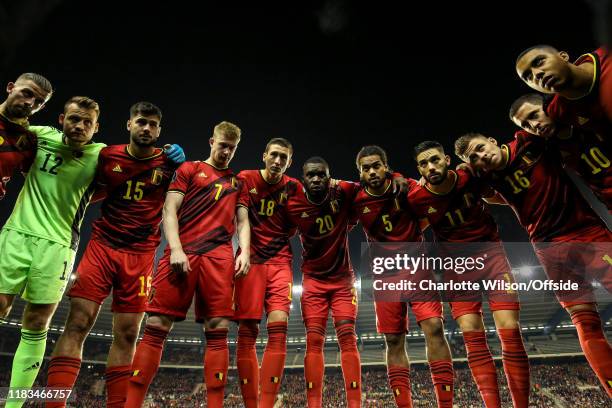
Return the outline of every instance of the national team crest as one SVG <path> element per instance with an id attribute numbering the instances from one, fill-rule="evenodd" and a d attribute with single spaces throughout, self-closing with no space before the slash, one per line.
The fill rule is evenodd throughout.
<path id="1" fill-rule="evenodd" d="M 288 196 L 287 193 L 283 192 L 281 192 L 278 202 L 280 206 L 281 205 L 284 204 L 287 200 Z"/>
<path id="2" fill-rule="evenodd" d="M 163 171 L 159 168 L 155 168 L 153 171 L 151 179 L 151 184 L 156 185 L 160 185 L 162 181 L 163 177 Z"/>
<path id="3" fill-rule="evenodd" d="M 17 141 L 16 145 L 19 150 L 27 150 L 30 145 L 28 138 L 26 134 L 22 134 Z"/>

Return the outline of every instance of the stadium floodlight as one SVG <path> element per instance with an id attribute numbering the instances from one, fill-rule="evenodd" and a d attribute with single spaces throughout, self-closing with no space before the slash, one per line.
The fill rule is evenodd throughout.
<path id="1" fill-rule="evenodd" d="M 534 269 L 532 266 L 528 265 L 524 265 L 520 267 L 519 268 L 519 274 L 523 277 L 530 277 L 533 275 Z"/>

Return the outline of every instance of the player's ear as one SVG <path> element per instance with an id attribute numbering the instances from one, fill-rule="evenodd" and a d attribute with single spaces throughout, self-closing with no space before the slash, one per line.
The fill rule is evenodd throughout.
<path id="1" fill-rule="evenodd" d="M 129 132 L 131 129 L 131 118 L 127 120 L 126 127 Z"/>
<path id="2" fill-rule="evenodd" d="M 445 155 L 445 159 L 447 166 L 449 166 L 451 162 L 451 159 L 449 155 Z"/>
<path id="3" fill-rule="evenodd" d="M 288 159 L 287 166 L 288 169 L 290 167 L 292 163 L 292 159 L 291 154 Z"/>
<path id="4" fill-rule="evenodd" d="M 267 152 L 263 152 L 262 156 L 262 160 L 265 164 L 265 160 L 267 156 Z"/>
<path id="5" fill-rule="evenodd" d="M 99 128 L 99 122 L 96 122 L 94 132 L 93 132 L 94 134 L 98 132 Z"/>
<path id="6" fill-rule="evenodd" d="M 497 140 L 493 138 L 489 137 L 488 140 L 490 142 L 495 145 L 497 145 Z"/>
<path id="7" fill-rule="evenodd" d="M 59 124 L 63 126 L 65 116 L 64 113 L 61 113 L 59 116 L 58 120 Z"/>
<path id="8" fill-rule="evenodd" d="M 561 51 L 557 54 L 561 57 L 560 58 L 567 62 L 568 61 L 570 60 L 569 54 L 565 51 Z"/>
<path id="9" fill-rule="evenodd" d="M 7 85 L 6 89 L 9 94 L 11 93 L 15 86 L 15 83 L 11 82 L 10 81 Z"/>
<path id="10" fill-rule="evenodd" d="M 209 139 L 209 143 L 211 147 L 213 146 L 214 142 L 214 137 L 212 137 Z"/>

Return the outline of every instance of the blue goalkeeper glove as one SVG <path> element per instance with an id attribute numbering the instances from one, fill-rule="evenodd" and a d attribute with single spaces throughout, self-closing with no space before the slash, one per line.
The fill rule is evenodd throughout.
<path id="1" fill-rule="evenodd" d="M 166 145 L 165 144 L 164 149 L 166 154 L 169 159 L 176 164 L 181 164 L 186 161 L 186 157 L 183 149 L 180 145 L 176 144 Z"/>

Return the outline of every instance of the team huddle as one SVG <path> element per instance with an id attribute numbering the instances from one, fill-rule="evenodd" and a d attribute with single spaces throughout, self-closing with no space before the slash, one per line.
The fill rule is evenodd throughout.
<path id="1" fill-rule="evenodd" d="M 184 320 L 195 298 L 195 320 L 203 324 L 205 337 L 204 376 L 208 407 L 222 407 L 229 364 L 228 331 L 232 321 L 238 324 L 236 363 L 245 407 L 273 407 L 283 379 L 293 280 L 290 238 L 298 233 L 303 248 L 301 310 L 306 331 L 305 388 L 309 407 L 322 407 L 326 328 L 330 309 L 338 341 L 348 407 L 361 407 L 361 365 L 355 328 L 359 305 L 348 245 L 348 232 L 360 223 L 369 243 L 424 243 L 424 230 L 430 227 L 437 243 L 475 243 L 489 255 L 484 274 L 489 279 L 514 280 L 489 204 L 509 205 L 529 237 L 537 256 L 550 280 L 571 276 L 580 283 L 580 294 L 557 291 L 557 299 L 570 315 L 587 361 L 612 399 L 612 350 L 604 334 L 591 284 L 595 279 L 610 293 L 612 261 L 609 244 L 612 234 L 579 191 L 565 170 L 575 171 L 609 210 L 612 206 L 612 184 L 609 139 L 612 135 L 612 63 L 605 47 L 569 63 L 569 56 L 549 46 L 535 46 L 518 55 L 515 68 L 523 81 L 542 94 L 526 94 L 511 105 L 510 118 L 520 129 L 509 142 L 470 132 L 456 139 L 454 150 L 463 163 L 455 168 L 441 143 L 427 140 L 416 145 L 413 157 L 422 180 L 408 179 L 390 169 L 387 153 L 380 146 L 363 146 L 356 155 L 359 183 L 332 179 L 327 161 L 315 156 L 303 162 L 301 182 L 284 174 L 292 163 L 293 146 L 286 138 L 270 138 L 263 151 L 264 169 L 235 172 L 228 168 L 241 140 L 241 128 L 225 120 L 214 127 L 207 160 L 187 161 L 180 145 L 156 146 L 161 132 L 162 111 L 150 102 L 137 102 L 130 109 L 127 125 L 129 144 L 108 146 L 91 140 L 98 130 L 99 104 L 87 97 L 70 97 L 58 119 L 62 130 L 47 126 L 30 126 L 28 119 L 50 99 L 54 89 L 42 75 L 27 73 L 7 85 L 8 98 L 0 106 L 0 198 L 6 195 L 15 172 L 28 173 L 13 210 L 0 233 L 0 319 L 6 319 L 16 294 L 27 302 L 22 319 L 21 339 L 13 360 L 10 388 L 31 388 L 43 363 L 48 326 L 70 279 L 84 215 L 89 202 L 102 200 L 101 212 L 69 290 L 70 312 L 48 366 L 47 388 L 72 389 L 79 374 L 84 344 L 104 301 L 112 292 L 113 336 L 105 370 L 107 407 L 141 407 L 158 369 L 166 339 L 176 321 Z M 486 295 L 501 344 L 504 371 L 514 407 L 529 407 L 529 363 L 520 331 L 518 294 L 493 291 L 475 294 L 469 299 L 446 299 L 463 336 L 470 370 L 486 408 L 501 407 L 497 376 L 482 317 L 482 296 Z M 431 289 L 411 299 L 375 299 L 377 331 L 385 337 L 388 381 L 398 407 L 412 407 L 409 363 L 405 343 L 410 308 L 424 334 L 429 365 L 438 407 L 453 407 L 454 381 L 452 355 L 444 334 L 443 303 L 439 293 Z M 255 346 L 265 311 L 268 339 L 260 365 Z M 161 241 L 161 224 L 167 243 L 162 259 L 154 266 L 155 252 Z M 583 244 L 568 263 L 567 243 Z M 46 407 L 66 407 L 66 399 L 46 402 Z M 26 399 L 13 398 L 5 406 L 21 407 Z M 423 280 L 432 272 L 420 269 L 415 277 Z M 145 312 L 144 337 L 136 343 Z M 481 279 L 467 273 L 459 276 L 466 280 Z M 235 252 L 231 241 L 236 236 L 239 249 Z"/>

